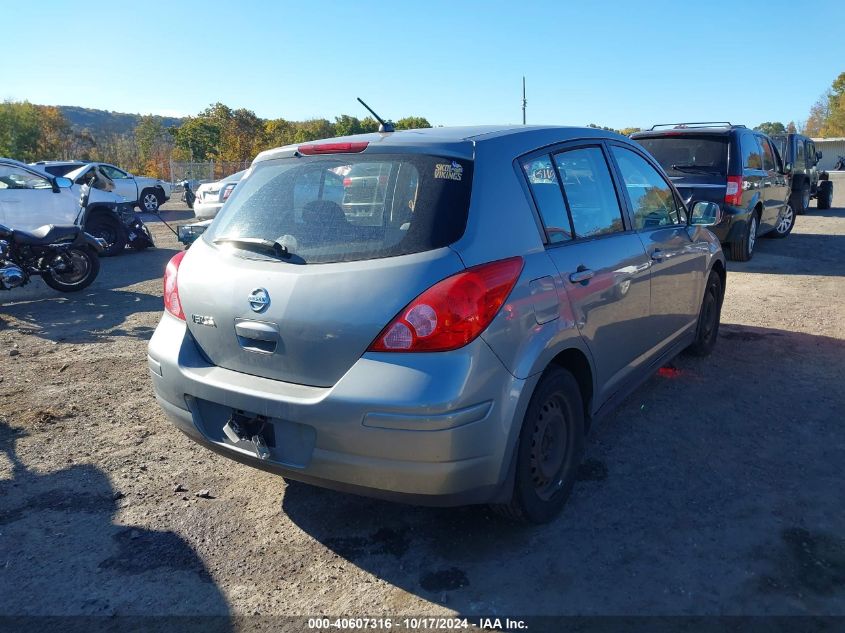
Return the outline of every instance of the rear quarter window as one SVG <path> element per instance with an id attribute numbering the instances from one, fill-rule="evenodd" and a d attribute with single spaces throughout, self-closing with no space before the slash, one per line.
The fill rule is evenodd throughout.
<path id="1" fill-rule="evenodd" d="M 210 242 L 222 238 L 257 238 L 284 243 L 300 263 L 326 263 L 361 260 L 415 253 L 447 246 L 461 238 L 466 227 L 473 173 L 473 161 L 415 154 L 366 154 L 275 159 L 260 163 L 239 184 L 203 239 Z"/>

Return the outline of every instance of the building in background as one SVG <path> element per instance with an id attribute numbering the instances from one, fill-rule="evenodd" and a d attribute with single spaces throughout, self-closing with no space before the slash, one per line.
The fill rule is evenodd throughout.
<path id="1" fill-rule="evenodd" d="M 845 137 L 836 137 L 834 138 L 813 138 L 817 151 L 821 151 L 823 155 L 821 160 L 818 165 L 820 169 L 829 171 L 833 169 L 834 165 L 837 160 L 838 156 L 845 156 Z"/>

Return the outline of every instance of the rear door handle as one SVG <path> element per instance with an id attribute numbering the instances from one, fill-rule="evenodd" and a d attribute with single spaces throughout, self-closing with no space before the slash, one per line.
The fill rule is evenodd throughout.
<path id="1" fill-rule="evenodd" d="M 594 276 L 594 272 L 592 270 L 588 269 L 583 266 L 579 266 L 577 271 L 569 275 L 569 280 L 573 283 L 585 283 L 589 281 Z"/>

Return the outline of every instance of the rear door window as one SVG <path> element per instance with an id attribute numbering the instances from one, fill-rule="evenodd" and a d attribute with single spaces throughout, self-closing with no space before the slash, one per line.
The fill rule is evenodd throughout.
<path id="1" fill-rule="evenodd" d="M 635 152 L 622 147 L 612 146 L 612 151 L 619 167 L 630 203 L 635 229 L 642 230 L 685 223 L 685 216 L 671 188 L 664 178 L 642 157 Z"/>
<path id="2" fill-rule="evenodd" d="M 568 150 L 555 155 L 555 161 L 563 186 L 576 237 L 593 237 L 623 231 L 624 227 L 619 203 L 607 163 L 600 147 L 593 146 Z"/>
<path id="3" fill-rule="evenodd" d="M 224 238 L 236 249 L 247 250 L 231 241 L 238 238 L 255 238 L 282 242 L 298 263 L 324 263 L 361 260 L 402 255 L 444 247 L 458 240 L 465 230 L 469 206 L 473 167 L 472 161 L 416 154 L 333 155 L 276 159 L 260 163 L 243 178 L 203 239 L 212 242 Z"/>

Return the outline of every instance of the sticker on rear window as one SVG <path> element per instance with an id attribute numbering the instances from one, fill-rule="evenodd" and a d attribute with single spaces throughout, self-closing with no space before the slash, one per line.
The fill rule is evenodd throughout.
<path id="1" fill-rule="evenodd" d="M 463 167 L 453 160 L 451 164 L 435 164 L 434 175 L 434 179 L 447 179 L 457 181 L 461 181 L 463 173 Z"/>

